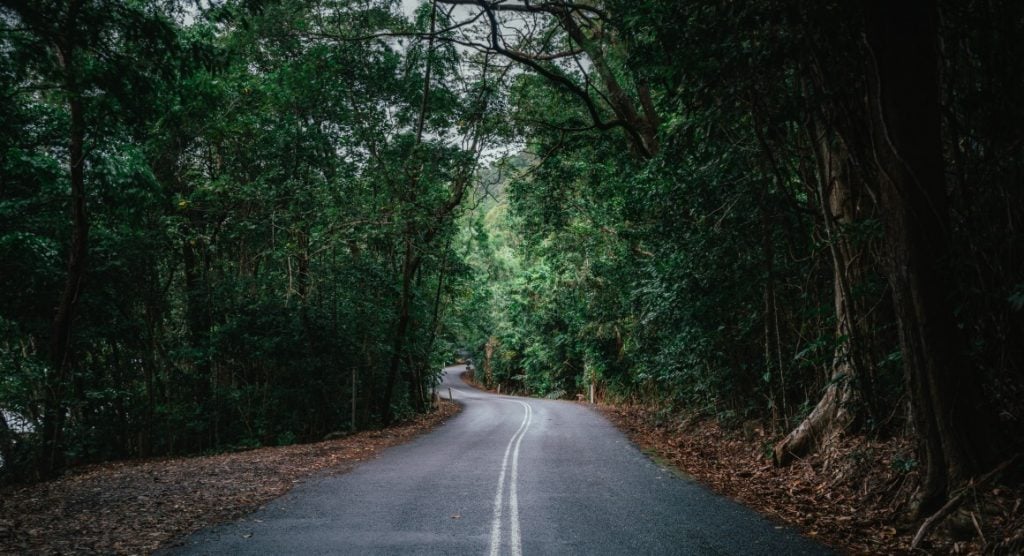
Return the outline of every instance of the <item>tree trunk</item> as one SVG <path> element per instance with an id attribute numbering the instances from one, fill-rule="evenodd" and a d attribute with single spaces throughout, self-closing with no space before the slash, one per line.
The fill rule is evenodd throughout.
<path id="1" fill-rule="evenodd" d="M 414 243 L 416 236 L 415 222 L 409 221 L 404 228 L 404 241 L 405 245 L 402 268 L 402 289 L 399 304 L 399 311 L 383 398 L 382 417 L 384 425 L 390 425 L 393 418 L 391 404 L 395 386 L 397 381 L 410 320 L 410 313 L 412 298 L 412 281 L 421 260 L 414 252 Z M 434 32 L 436 28 L 436 2 L 432 2 L 431 9 L 430 30 L 424 67 L 424 79 L 413 154 L 421 144 L 429 106 L 433 50 L 434 46 Z M 407 195 L 410 206 L 416 204 L 416 193 L 422 168 L 410 180 Z"/>
<path id="2" fill-rule="evenodd" d="M 426 409 L 425 402 L 426 398 L 423 386 L 423 370 L 413 359 L 412 355 L 408 353 L 405 355 L 407 368 L 407 380 L 410 386 L 409 393 L 413 403 L 413 409 L 418 413 L 423 413 Z"/>
<path id="3" fill-rule="evenodd" d="M 492 362 L 494 353 L 499 344 L 496 336 L 490 336 L 484 346 L 484 361 L 483 365 L 484 371 L 484 376 L 483 381 L 476 377 L 472 377 L 476 380 L 488 386 L 494 386 L 494 380 L 492 368 Z"/>
<path id="4" fill-rule="evenodd" d="M 206 316 L 206 297 L 204 293 L 205 288 L 200 273 L 200 266 L 202 255 L 202 246 L 200 240 L 186 240 L 182 247 L 184 285 L 185 289 L 185 319 L 191 347 L 196 348 L 203 342 L 208 331 L 208 320 Z"/>
<path id="5" fill-rule="evenodd" d="M 442 262 L 438 274 L 438 283 L 436 288 L 433 302 L 431 323 L 429 329 L 429 340 L 427 344 L 427 353 L 428 357 L 432 352 L 440 326 L 440 320 L 442 315 L 441 304 L 444 283 L 447 273 L 448 261 L 452 238 L 450 235 L 446 242 L 442 257 Z"/>
<path id="6" fill-rule="evenodd" d="M 385 425 L 390 425 L 393 418 L 391 404 L 400 369 L 410 318 L 410 312 L 412 297 L 412 280 L 420 259 L 413 254 L 413 240 L 411 231 L 407 231 L 402 271 L 402 289 L 399 304 L 399 312 L 395 330 L 395 333 L 382 402 L 382 420 Z"/>
<path id="7" fill-rule="evenodd" d="M 886 233 L 890 281 L 911 408 L 923 462 L 924 481 L 914 508 L 919 515 L 940 507 L 954 484 L 979 471 L 994 455 L 981 391 L 965 352 L 966 344 L 953 315 L 949 267 L 951 230 L 941 141 L 937 44 L 937 8 L 934 0 L 866 1 L 866 35 L 869 52 L 868 72 L 872 151 L 877 166 Z"/>
<path id="8" fill-rule="evenodd" d="M 73 323 L 85 274 L 85 264 L 89 226 L 86 209 L 84 174 L 84 140 L 85 128 L 83 107 L 75 76 L 74 49 L 69 45 L 58 49 L 59 57 L 64 71 L 70 118 L 68 163 L 70 176 L 72 230 L 65 283 L 52 325 L 49 349 L 50 374 L 48 378 L 42 432 L 42 451 L 39 471 L 43 477 L 52 476 L 62 465 L 62 437 L 66 407 L 64 403 L 65 388 L 70 378 L 69 348 Z M 75 16 L 73 12 L 68 14 L 69 20 Z"/>
<path id="9" fill-rule="evenodd" d="M 297 288 L 299 319 L 308 350 L 312 353 L 318 351 L 313 330 L 313 323 L 310 316 L 310 308 L 314 300 L 310 298 L 313 290 L 311 271 L 311 260 L 309 246 L 309 233 L 303 229 L 296 233 L 296 242 L 298 250 L 297 257 Z"/>
<path id="10" fill-rule="evenodd" d="M 873 395 L 871 386 L 872 364 L 868 346 L 871 333 L 866 316 L 868 310 L 863 302 L 855 299 L 854 291 L 868 278 L 868 255 L 864 246 L 851 241 L 845 235 L 843 228 L 867 216 L 867 201 L 856 187 L 859 178 L 851 170 L 848 153 L 820 121 L 814 121 L 812 142 L 815 146 L 819 172 L 818 196 L 833 267 L 834 308 L 836 319 L 836 345 L 828 384 L 822 397 L 810 414 L 773 449 L 773 458 L 776 465 L 788 465 L 795 457 L 801 457 L 827 444 L 830 440 L 872 414 L 868 408 Z"/>

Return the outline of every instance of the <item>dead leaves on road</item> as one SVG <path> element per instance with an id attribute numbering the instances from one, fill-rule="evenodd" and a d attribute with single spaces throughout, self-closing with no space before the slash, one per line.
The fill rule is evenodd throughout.
<path id="1" fill-rule="evenodd" d="M 211 524 L 232 520 L 250 512 L 291 489 L 297 483 L 317 473 L 344 473 L 360 462 L 377 456 L 385 448 L 402 443 L 444 421 L 459 410 L 457 405 L 444 402 L 441 411 L 380 431 L 367 431 L 340 439 L 318 443 L 268 448 L 210 456 L 113 463 L 83 468 L 55 481 L 18 488 L 6 488 L 0 495 L 0 554 L 141 554 L 150 552 L 176 538 Z"/>

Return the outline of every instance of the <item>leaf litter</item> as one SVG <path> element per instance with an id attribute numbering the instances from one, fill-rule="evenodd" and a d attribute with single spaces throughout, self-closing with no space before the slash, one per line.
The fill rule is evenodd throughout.
<path id="1" fill-rule="evenodd" d="M 316 443 L 264 448 L 209 456 L 181 457 L 108 463 L 75 469 L 57 480 L 25 486 L 10 486 L 0 490 L 0 554 L 144 554 L 172 544 L 176 539 L 205 527 L 240 518 L 289 491 L 296 484 L 316 475 L 345 473 L 363 461 L 377 457 L 384 449 L 407 441 L 435 427 L 459 411 L 459 405 L 442 400 L 440 410 L 382 430 L 360 432 L 341 438 Z"/>

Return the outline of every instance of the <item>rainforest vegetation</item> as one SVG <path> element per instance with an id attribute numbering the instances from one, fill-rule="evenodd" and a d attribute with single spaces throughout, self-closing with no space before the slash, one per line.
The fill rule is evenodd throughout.
<path id="1" fill-rule="evenodd" d="M 593 387 L 603 400 L 656 404 L 669 415 L 703 416 L 730 426 L 759 422 L 772 434 L 764 455 L 779 466 L 855 435 L 908 438 L 916 447 L 904 464 L 919 485 L 911 513 L 933 512 L 958 486 L 1019 452 L 1024 434 L 1024 235 L 1024 3 L 1017 1 L 565 0 L 0 0 L 0 444 L 3 480 L 39 480 L 81 463 L 311 441 L 336 431 L 382 426 L 427 409 L 441 368 L 459 349 L 472 353 L 478 382 L 509 392 L 574 399 Z"/>

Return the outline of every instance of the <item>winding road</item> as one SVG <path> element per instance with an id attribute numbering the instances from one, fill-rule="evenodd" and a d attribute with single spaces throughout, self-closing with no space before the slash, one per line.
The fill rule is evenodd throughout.
<path id="1" fill-rule="evenodd" d="M 447 424 L 407 444 L 389 449 L 380 458 L 364 463 L 347 474 L 310 480 L 241 521 L 204 530 L 184 539 L 170 554 L 481 554 L 497 555 L 550 554 L 621 555 L 644 554 L 830 554 L 824 547 L 654 463 L 597 412 L 576 403 L 493 395 L 470 387 L 458 378 L 464 366 L 448 367 L 441 391 L 446 395 L 448 386 L 465 409 Z"/>

